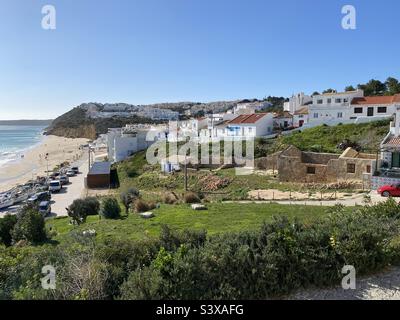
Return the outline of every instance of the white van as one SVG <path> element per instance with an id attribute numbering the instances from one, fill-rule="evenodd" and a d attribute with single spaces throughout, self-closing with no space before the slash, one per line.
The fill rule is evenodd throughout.
<path id="1" fill-rule="evenodd" d="M 50 180 L 49 187 L 49 191 L 54 193 L 55 192 L 59 192 L 62 188 L 61 182 L 58 180 L 52 180 L 51 182 Z"/>

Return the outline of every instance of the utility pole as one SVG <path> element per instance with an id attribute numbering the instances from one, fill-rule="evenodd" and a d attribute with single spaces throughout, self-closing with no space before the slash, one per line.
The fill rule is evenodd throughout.
<path id="1" fill-rule="evenodd" d="M 88 146 L 88 171 L 89 169 L 88 173 L 90 171 L 91 167 L 91 157 L 90 150 L 90 146 Z"/>
<path id="2" fill-rule="evenodd" d="M 187 168 L 187 157 L 185 152 L 185 162 L 184 173 L 185 177 L 184 181 L 185 185 L 185 191 L 188 191 L 188 183 Z"/>

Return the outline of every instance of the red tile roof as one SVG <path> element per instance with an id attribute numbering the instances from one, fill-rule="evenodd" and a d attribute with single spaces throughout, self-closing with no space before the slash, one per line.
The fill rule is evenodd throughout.
<path id="1" fill-rule="evenodd" d="M 274 118 L 291 118 L 293 117 L 292 114 L 291 114 L 287 111 L 280 111 L 282 112 L 277 112 L 274 116 Z"/>
<path id="2" fill-rule="evenodd" d="M 303 107 L 294 112 L 295 115 L 308 115 L 309 113 L 308 107 L 306 106 L 304 107 Z"/>
<path id="3" fill-rule="evenodd" d="M 247 114 L 241 115 L 229 121 L 228 124 L 253 124 L 260 120 L 262 118 L 268 114 L 266 113 L 258 113 L 254 114 Z"/>
<path id="4" fill-rule="evenodd" d="M 400 146 L 400 137 L 394 137 L 394 136 L 390 138 L 385 144 L 386 145 L 391 145 Z"/>
<path id="5" fill-rule="evenodd" d="M 359 97 L 353 98 L 352 102 L 350 103 L 353 105 L 363 105 L 384 104 L 390 104 L 398 102 L 400 102 L 400 94 L 395 94 L 397 95 L 389 96 L 375 96 Z"/>

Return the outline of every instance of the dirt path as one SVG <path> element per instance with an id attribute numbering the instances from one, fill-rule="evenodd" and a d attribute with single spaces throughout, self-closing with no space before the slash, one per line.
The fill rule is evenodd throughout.
<path id="1" fill-rule="evenodd" d="M 400 267 L 393 267 L 386 272 L 369 277 L 357 280 L 355 290 L 345 290 L 339 287 L 328 289 L 319 289 L 300 291 L 288 298 L 288 300 L 400 300 Z"/>
<path id="2" fill-rule="evenodd" d="M 364 194 L 360 193 L 355 193 L 351 195 L 336 199 L 328 200 L 330 198 L 324 198 L 322 201 L 317 198 L 312 198 L 306 197 L 307 193 L 300 193 L 296 194 L 292 193 L 293 197 L 292 200 L 289 200 L 289 192 L 278 191 L 280 196 L 273 200 L 273 198 L 262 200 L 257 200 L 257 197 L 254 197 L 254 200 L 227 201 L 223 201 L 226 203 L 258 203 L 262 204 L 274 202 L 275 203 L 289 205 L 314 205 L 329 206 L 333 206 L 337 204 L 341 204 L 346 206 L 366 205 L 365 201 Z M 376 204 L 387 200 L 387 198 L 381 197 L 375 190 L 369 193 L 371 200 L 370 204 Z M 257 190 L 250 192 L 254 195 L 259 193 Z M 271 188 L 270 193 L 274 192 Z"/>

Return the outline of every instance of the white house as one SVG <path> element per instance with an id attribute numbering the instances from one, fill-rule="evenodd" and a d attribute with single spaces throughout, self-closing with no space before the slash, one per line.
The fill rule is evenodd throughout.
<path id="1" fill-rule="evenodd" d="M 390 128 L 388 133 L 381 143 L 380 148 L 381 146 L 381 157 L 383 162 L 387 168 L 396 168 L 400 169 L 400 101 L 396 106 L 394 122 L 393 120 L 390 124 Z"/>
<path id="2" fill-rule="evenodd" d="M 108 157 L 109 161 L 114 162 L 118 162 L 123 160 L 127 158 L 137 152 L 148 148 L 152 144 L 159 139 L 163 139 L 163 131 L 155 131 L 154 134 L 149 135 L 150 128 L 139 128 L 135 125 L 128 125 L 123 128 L 110 128 L 107 134 L 107 139 L 106 137 L 107 145 Z"/>
<path id="3" fill-rule="evenodd" d="M 286 129 L 292 127 L 293 127 L 293 116 L 290 112 L 286 111 L 285 111 L 277 113 L 274 117 L 274 129 L 283 130 L 281 129 Z"/>
<path id="4" fill-rule="evenodd" d="M 296 94 L 289 98 L 289 101 L 284 103 L 284 111 L 287 111 L 293 114 L 300 109 L 305 105 L 311 103 L 313 98 L 307 95 L 306 95 L 302 92 L 297 94 Z"/>
<path id="5" fill-rule="evenodd" d="M 294 112 L 293 117 L 293 126 L 297 128 L 302 127 L 308 123 L 309 113 L 309 108 L 308 106 L 304 106 L 298 110 Z"/>
<path id="6" fill-rule="evenodd" d="M 312 104 L 309 105 L 309 123 L 314 125 L 325 124 L 336 124 L 342 121 L 349 120 L 350 116 L 349 114 L 351 101 L 355 98 L 364 96 L 363 90 L 357 90 L 355 91 L 327 93 L 319 95 L 314 95 L 313 98 Z"/>
<path id="7" fill-rule="evenodd" d="M 366 118 L 372 118 L 376 119 L 381 118 L 386 118 L 392 116 L 396 113 L 396 108 L 400 103 L 400 93 L 392 96 L 382 96 L 362 97 L 352 98 L 350 109 L 348 115 L 351 120 Z"/>
<path id="8" fill-rule="evenodd" d="M 273 105 L 269 102 L 265 101 L 255 101 L 257 102 L 252 102 L 238 103 L 234 108 L 234 114 L 252 114 L 260 111 Z"/>
<path id="9" fill-rule="evenodd" d="M 215 129 L 215 133 L 216 137 L 220 139 L 227 138 L 234 138 L 259 137 L 269 135 L 273 133 L 274 118 L 274 114 L 270 113 L 257 113 L 255 114 L 246 114 L 238 116 L 231 120 L 225 121 L 219 125 L 217 125 Z"/>

